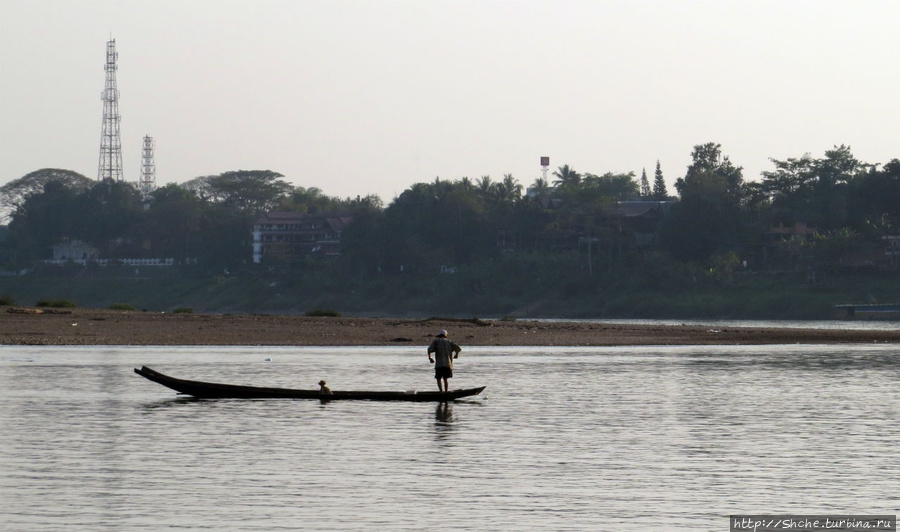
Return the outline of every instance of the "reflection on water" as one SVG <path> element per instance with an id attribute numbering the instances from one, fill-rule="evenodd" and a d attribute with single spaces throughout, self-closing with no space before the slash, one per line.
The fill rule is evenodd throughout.
<path id="1" fill-rule="evenodd" d="M 204 401 L 203 399 L 198 399 L 188 396 L 175 396 L 177 397 L 168 398 L 161 400 L 152 401 L 142 404 L 141 408 L 149 411 L 177 407 L 187 404 Z"/>
<path id="2" fill-rule="evenodd" d="M 896 481 L 900 472 L 895 443 L 900 440 L 900 349 L 883 346 L 811 346 L 579 348 L 471 348 L 456 372 L 455 387 L 488 386 L 485 397 L 437 404 L 306 400 L 196 400 L 180 396 L 131 372 L 143 363 L 177 377 L 295 388 L 324 377 L 345 389 L 431 389 L 431 367 L 422 364 L 418 348 L 104 348 L 0 348 L 0 530 L 143 530 L 177 528 L 228 530 L 535 530 L 723 530 L 729 513 L 898 513 Z"/>
<path id="3" fill-rule="evenodd" d="M 453 422 L 453 413 L 452 406 L 450 402 L 442 402 L 437 405 L 435 412 L 435 419 L 438 424 L 449 424 Z"/>
<path id="4" fill-rule="evenodd" d="M 445 441 L 451 434 L 454 428 L 453 424 L 454 422 L 453 407 L 451 403 L 447 402 L 441 402 L 443 403 L 438 403 L 435 409 L 435 417 L 434 430 L 437 441 Z"/>

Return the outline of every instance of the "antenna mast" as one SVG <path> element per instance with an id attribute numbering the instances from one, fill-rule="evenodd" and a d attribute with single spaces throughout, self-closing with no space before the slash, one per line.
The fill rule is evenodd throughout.
<path id="1" fill-rule="evenodd" d="M 143 137 L 143 146 L 141 164 L 141 173 L 138 187 L 145 200 L 156 188 L 156 169 L 154 155 L 154 138 L 148 135 Z"/>
<path id="2" fill-rule="evenodd" d="M 98 180 L 123 181 L 120 129 L 120 118 L 118 108 L 118 93 L 116 80 L 117 62 L 118 55 L 116 51 L 115 40 L 107 41 L 105 69 L 106 75 L 105 88 L 101 95 L 103 103 L 103 117 L 101 135 Z"/>

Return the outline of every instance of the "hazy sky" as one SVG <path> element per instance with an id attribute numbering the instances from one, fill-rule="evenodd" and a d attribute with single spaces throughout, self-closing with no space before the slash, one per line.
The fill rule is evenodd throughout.
<path id="1" fill-rule="evenodd" d="M 265 0 L 0 0 L 0 185 L 43 167 L 67 168 L 97 178 L 106 40 L 116 38 L 119 55 L 118 81 L 125 179 L 138 180 L 143 135 L 155 137 L 158 185 L 239 169 L 267 169 L 281 172 L 291 183 L 343 197 L 375 193 L 387 203 L 413 183 L 487 175 L 498 181 L 509 172 L 527 187 L 540 175 L 540 155 L 551 157 L 551 170 L 566 163 L 584 173 L 653 171 L 658 158 L 669 187 L 685 172 L 693 145 L 717 141 L 751 181 L 773 166 L 768 159 L 821 155 L 835 144 L 848 144 L 859 159 L 876 164 L 900 157 L 900 0 L 611 1 Z"/>

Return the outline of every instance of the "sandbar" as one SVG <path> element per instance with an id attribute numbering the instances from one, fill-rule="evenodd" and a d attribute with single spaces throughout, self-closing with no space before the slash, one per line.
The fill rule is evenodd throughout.
<path id="1" fill-rule="evenodd" d="M 900 343 L 900 324 L 896 330 L 877 330 L 758 327 L 712 327 L 693 324 L 672 325 L 603 323 L 579 321 L 492 320 L 431 317 L 421 319 L 354 317 L 316 317 L 289 315 L 203 314 L 183 314 L 79 308 L 73 309 L 31 309 L 9 307 L 0 309 L 0 345 L 135 345 L 326 346 L 364 346 L 427 345 L 439 330 L 446 329 L 451 339 L 464 346 L 593 346 L 836 344 L 847 343 Z"/>

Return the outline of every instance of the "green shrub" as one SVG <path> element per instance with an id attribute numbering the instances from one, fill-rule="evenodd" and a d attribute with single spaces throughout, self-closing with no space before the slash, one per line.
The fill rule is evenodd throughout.
<path id="1" fill-rule="evenodd" d="M 16 304 L 14 299 L 11 295 L 5 294 L 4 295 L 0 295 L 0 306 L 12 306 Z"/>
<path id="2" fill-rule="evenodd" d="M 315 317 L 340 317 L 341 315 L 340 313 L 334 310 L 328 309 L 317 309 L 315 310 L 307 311 L 304 316 Z"/>
<path id="3" fill-rule="evenodd" d="M 173 313 L 177 314 L 181 313 L 190 314 L 194 313 L 194 309 L 191 307 L 179 307 L 175 309 L 174 308 Z"/>
<path id="4" fill-rule="evenodd" d="M 35 306 L 38 307 L 63 308 L 76 308 L 77 304 L 71 301 L 62 299 L 54 299 L 50 300 L 46 299 L 42 299 L 37 301 Z"/>
<path id="5" fill-rule="evenodd" d="M 132 305 L 127 303 L 114 303 L 109 306 L 110 311 L 111 310 L 129 311 L 133 311 L 137 309 Z"/>

